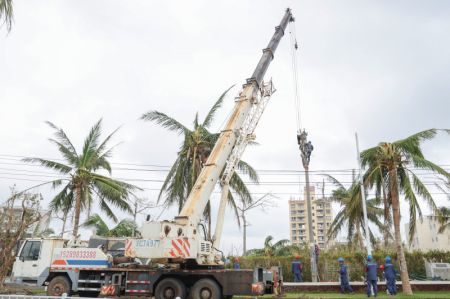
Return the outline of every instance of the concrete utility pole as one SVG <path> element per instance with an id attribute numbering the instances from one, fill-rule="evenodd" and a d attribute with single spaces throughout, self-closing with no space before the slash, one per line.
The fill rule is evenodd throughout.
<path id="1" fill-rule="evenodd" d="M 360 155 L 359 146 L 358 136 L 356 132 L 355 131 L 355 135 L 357 154 L 357 159 L 359 171 L 359 177 L 361 196 L 363 211 L 364 222 L 365 236 L 365 243 L 368 255 L 372 255 L 372 250 L 370 241 L 369 236 L 368 220 L 367 213 L 366 200 L 365 195 L 365 191 L 361 166 L 361 159 Z"/>
<path id="2" fill-rule="evenodd" d="M 318 274 L 315 244 L 314 232 L 312 222 L 312 207 L 310 194 L 309 171 L 309 167 L 310 157 L 313 147 L 310 141 L 307 141 L 307 133 L 304 129 L 297 135 L 297 139 L 301 153 L 303 167 L 305 171 L 306 195 L 306 199 L 308 218 L 308 225 L 310 252 L 311 272 L 312 278 L 312 282 L 318 282 Z"/>

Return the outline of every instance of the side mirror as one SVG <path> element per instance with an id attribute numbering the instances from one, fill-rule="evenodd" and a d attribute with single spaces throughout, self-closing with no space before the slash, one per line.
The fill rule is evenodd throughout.
<path id="1" fill-rule="evenodd" d="M 19 257 L 20 261 L 24 262 L 25 261 L 25 257 L 23 256 L 21 256 Z"/>

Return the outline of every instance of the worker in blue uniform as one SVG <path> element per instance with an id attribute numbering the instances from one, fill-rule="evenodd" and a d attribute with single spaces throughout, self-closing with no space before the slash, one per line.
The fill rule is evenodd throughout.
<path id="1" fill-rule="evenodd" d="M 291 270 L 294 276 L 294 282 L 302 282 L 302 265 L 300 260 L 300 256 L 296 256 L 294 261 L 292 262 L 291 266 Z"/>
<path id="2" fill-rule="evenodd" d="M 384 271 L 384 277 L 385 275 L 387 289 L 390 295 L 396 295 L 397 292 L 396 287 L 396 275 L 397 271 L 396 271 L 394 266 L 391 262 L 391 258 L 392 257 L 388 256 L 385 258 Z"/>
<path id="3" fill-rule="evenodd" d="M 370 255 L 368 255 L 367 259 L 366 270 L 367 290 L 367 296 L 370 297 L 372 292 L 370 291 L 373 290 L 374 297 L 377 297 L 378 290 L 377 287 L 377 270 L 378 266 L 376 262 L 372 260 L 374 258 Z"/>
<path id="4" fill-rule="evenodd" d="M 340 257 L 338 259 L 339 265 L 339 269 L 338 271 L 340 275 L 340 283 L 341 293 L 345 293 L 347 291 L 351 293 L 353 293 L 353 291 L 349 283 L 347 268 L 347 267 L 344 263 L 344 258 Z"/>
<path id="5" fill-rule="evenodd" d="M 233 269 L 240 269 L 240 265 L 239 258 L 237 257 L 234 258 Z"/>

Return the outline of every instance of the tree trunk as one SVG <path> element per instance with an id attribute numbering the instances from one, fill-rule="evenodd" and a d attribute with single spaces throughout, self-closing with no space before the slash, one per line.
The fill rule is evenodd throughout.
<path id="1" fill-rule="evenodd" d="M 76 187 L 76 199 L 74 215 L 74 220 L 73 237 L 76 238 L 77 238 L 78 234 L 79 222 L 80 218 L 81 206 L 81 187 L 82 186 L 78 185 Z"/>
<path id="2" fill-rule="evenodd" d="M 388 248 L 389 244 L 389 231 L 391 228 L 389 224 L 389 216 L 390 218 L 389 211 L 389 204 L 386 196 L 384 179 L 382 173 L 381 174 L 381 181 L 382 187 L 381 185 L 382 191 L 384 210 L 384 219 L 385 229 L 383 235 L 385 248 Z"/>
<path id="3" fill-rule="evenodd" d="M 65 231 L 65 229 L 68 215 L 68 211 L 67 213 L 64 213 L 63 219 L 63 223 L 61 232 L 60 236 L 62 239 Z"/>
<path id="4" fill-rule="evenodd" d="M 402 242 L 400 230 L 400 207 L 398 190 L 397 173 L 395 168 L 391 167 L 389 170 L 390 191 L 392 203 L 393 216 L 393 220 L 395 233 L 395 243 L 397 252 L 398 260 L 400 264 L 399 270 L 402 282 L 402 286 L 403 292 L 409 295 L 413 294 L 409 280 L 409 276 L 405 257 Z"/>

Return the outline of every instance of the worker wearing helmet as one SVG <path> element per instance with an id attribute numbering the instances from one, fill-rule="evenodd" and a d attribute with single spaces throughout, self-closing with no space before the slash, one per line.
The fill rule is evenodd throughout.
<path id="1" fill-rule="evenodd" d="M 240 269 L 240 267 L 239 258 L 237 257 L 234 258 L 233 269 Z"/>
<path id="2" fill-rule="evenodd" d="M 377 284 L 377 268 L 378 268 L 377 264 L 374 260 L 373 262 L 373 257 L 369 254 L 367 258 L 366 270 L 367 290 L 367 294 L 369 298 L 372 293 L 372 289 L 375 297 L 377 297 L 377 291 L 378 293 Z"/>
<path id="3" fill-rule="evenodd" d="M 339 265 L 339 269 L 338 271 L 340 275 L 340 283 L 341 293 L 345 293 L 347 291 L 351 293 L 353 293 L 353 291 L 349 283 L 347 268 L 347 267 L 344 263 L 344 258 L 340 257 L 338 259 Z"/>
<path id="4" fill-rule="evenodd" d="M 391 258 L 392 257 L 388 256 L 385 258 L 384 271 L 384 277 L 385 275 L 387 289 L 390 295 L 396 295 L 396 271 L 394 266 L 391 262 Z"/>
<path id="5" fill-rule="evenodd" d="M 291 265 L 291 270 L 294 276 L 294 282 L 302 282 L 302 265 L 300 260 L 300 256 L 297 255 Z"/>

